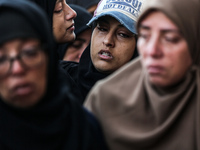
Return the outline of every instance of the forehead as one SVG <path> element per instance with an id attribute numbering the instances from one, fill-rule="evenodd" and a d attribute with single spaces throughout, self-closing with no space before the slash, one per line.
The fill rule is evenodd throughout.
<path id="1" fill-rule="evenodd" d="M 155 11 L 148 13 L 140 22 L 139 27 L 144 26 L 148 26 L 153 28 L 157 27 L 163 29 L 178 29 L 178 28 L 165 14 L 160 11 Z"/>

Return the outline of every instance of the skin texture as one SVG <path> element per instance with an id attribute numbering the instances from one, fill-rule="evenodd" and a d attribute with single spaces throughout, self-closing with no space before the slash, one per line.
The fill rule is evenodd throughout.
<path id="1" fill-rule="evenodd" d="M 36 104 L 44 94 L 46 90 L 46 86 L 47 82 L 46 78 L 47 72 L 47 58 L 44 52 L 42 52 L 43 61 L 40 62 L 42 63 L 36 66 L 38 67 L 30 68 L 25 68 L 21 63 L 19 60 L 15 60 L 12 65 L 12 67 L 9 74 L 5 77 L 0 79 L 0 94 L 3 100 L 10 105 L 20 108 L 27 108 L 32 106 Z M 31 40 L 14 39 L 3 44 L 0 48 L 0 55 L 6 55 L 10 57 L 15 57 L 21 50 L 28 49 L 36 47 L 40 45 L 40 43 L 38 40 L 30 39 Z"/>
<path id="2" fill-rule="evenodd" d="M 74 24 L 74 18 L 76 17 L 76 13 L 70 6 L 66 4 L 65 0 L 57 0 L 56 2 L 54 11 L 53 16 L 53 30 L 54 36 L 57 42 L 60 43 L 70 42 L 74 40 L 75 39 L 75 35 L 74 30 L 75 29 Z"/>
<path id="3" fill-rule="evenodd" d="M 135 37 L 133 33 L 131 32 L 117 21 L 117 20 L 112 17 L 108 16 L 104 16 L 106 17 L 102 17 L 97 21 L 97 25 L 94 30 L 92 35 L 91 44 L 91 58 L 95 68 L 100 72 L 105 73 L 111 73 L 118 69 L 122 66 L 128 62 L 129 62 L 133 55 L 135 49 L 136 43 Z"/>
<path id="4" fill-rule="evenodd" d="M 148 75 L 150 82 L 157 86 L 165 88 L 173 85 L 179 82 L 184 76 L 191 65 L 192 64 L 192 60 L 190 55 L 188 46 L 187 42 L 176 25 L 165 15 L 161 12 L 157 11 L 154 11 L 144 18 L 139 26 L 139 32 L 138 47 L 140 54 L 142 57 L 142 64 L 146 71 Z"/>
<path id="5" fill-rule="evenodd" d="M 83 52 L 88 45 L 91 39 L 92 30 L 90 29 L 88 29 L 84 31 L 78 35 L 77 36 L 75 40 L 76 41 L 74 41 L 69 45 L 67 49 L 64 57 L 63 60 L 68 61 L 80 62 L 79 61 L 81 56 Z"/>

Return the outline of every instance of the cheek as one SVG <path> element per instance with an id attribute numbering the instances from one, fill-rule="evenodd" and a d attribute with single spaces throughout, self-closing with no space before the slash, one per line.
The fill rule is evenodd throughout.
<path id="1" fill-rule="evenodd" d="M 192 64 L 192 60 L 190 55 L 188 51 L 187 53 L 186 49 L 185 52 L 183 52 L 178 55 L 179 54 L 175 55 L 177 57 L 172 58 L 174 59 L 170 61 L 176 62 L 177 65 L 174 64 L 174 68 L 177 68 L 174 70 L 177 70 L 177 74 L 181 74 L 179 75 L 183 74 L 183 76 Z M 172 55 L 171 57 L 173 57 Z"/>
<path id="2" fill-rule="evenodd" d="M 47 80 L 47 69 L 45 65 L 43 68 L 42 66 L 40 70 L 36 70 L 34 75 L 34 73 L 32 73 L 33 75 L 32 80 L 33 78 L 33 82 L 35 82 L 35 83 L 37 87 L 36 86 L 37 92 L 39 94 L 36 94 L 40 97 L 44 94 L 46 90 Z"/>
<path id="3" fill-rule="evenodd" d="M 143 52 L 144 46 L 144 42 L 139 38 L 137 42 L 137 45 L 138 51 L 140 55 L 144 55 Z"/>
<path id="4" fill-rule="evenodd" d="M 133 56 L 135 49 L 136 45 L 135 42 L 130 42 L 132 43 L 126 43 L 122 45 L 121 44 L 121 48 L 117 48 L 117 50 L 119 53 L 118 52 L 118 57 L 120 57 L 123 61 L 128 62 Z M 118 51 L 118 49 L 121 49 L 123 51 Z"/>
<path id="5" fill-rule="evenodd" d="M 90 46 L 91 55 L 93 55 L 99 51 L 98 48 L 100 49 L 100 44 L 101 46 L 100 41 L 96 36 L 92 36 L 91 41 L 91 48 Z"/>
<path id="6" fill-rule="evenodd" d="M 53 31 L 56 31 L 53 33 L 57 32 L 57 33 L 62 30 L 65 28 L 63 28 L 64 22 L 63 23 L 61 19 L 54 19 L 53 22 Z"/>
<path id="7" fill-rule="evenodd" d="M 8 93 L 9 93 L 8 90 L 10 88 L 6 86 L 10 84 L 5 80 L 4 81 L 0 81 L 1 85 L 0 83 L 0 96 L 7 97 Z"/>

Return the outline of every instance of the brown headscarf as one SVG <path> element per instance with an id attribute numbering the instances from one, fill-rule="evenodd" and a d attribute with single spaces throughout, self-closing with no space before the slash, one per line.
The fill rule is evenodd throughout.
<path id="1" fill-rule="evenodd" d="M 101 81 L 93 88 L 86 101 L 85 105 L 89 110 L 93 112 L 102 124 L 107 141 L 111 150 L 200 150 L 200 0 L 148 0 L 146 7 L 138 21 L 138 25 L 144 17 L 152 10 L 158 10 L 162 12 L 176 24 L 185 38 L 188 44 L 192 58 L 194 63 L 189 69 L 181 83 L 169 89 L 162 90 L 152 85 L 148 80 L 147 76 L 142 67 L 140 58 L 128 64 L 117 71 L 107 79 Z"/>

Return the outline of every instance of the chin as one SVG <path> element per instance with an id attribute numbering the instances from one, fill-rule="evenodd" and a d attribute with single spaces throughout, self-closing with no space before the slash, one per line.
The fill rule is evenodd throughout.
<path id="1" fill-rule="evenodd" d="M 160 80 L 154 80 L 156 79 L 152 80 L 154 79 L 150 80 L 151 83 L 157 87 L 164 88 L 166 88 L 170 86 L 170 83 L 166 81 Z"/>
<path id="2" fill-rule="evenodd" d="M 65 43 L 66 42 L 71 42 L 75 40 L 76 36 L 74 32 L 72 33 L 66 37 Z"/>
<path id="3" fill-rule="evenodd" d="M 111 70 L 105 70 L 105 68 L 100 69 L 102 68 L 98 68 L 97 71 L 99 71 L 101 73 L 106 74 L 110 74 L 114 72 Z"/>

